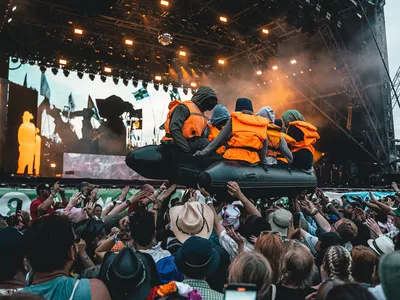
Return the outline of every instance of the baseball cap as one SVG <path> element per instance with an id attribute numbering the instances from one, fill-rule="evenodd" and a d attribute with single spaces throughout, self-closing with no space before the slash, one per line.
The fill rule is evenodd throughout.
<path id="1" fill-rule="evenodd" d="M 235 206 L 231 204 L 230 204 L 223 206 L 221 211 L 218 215 L 220 221 L 219 221 L 224 227 L 228 227 L 232 226 L 236 231 L 239 227 L 240 223 L 240 216 L 241 214 L 239 209 Z"/>
<path id="2" fill-rule="evenodd" d="M 36 191 L 38 195 L 40 191 L 47 190 L 51 190 L 51 188 L 49 184 L 41 183 L 36 187 Z"/>

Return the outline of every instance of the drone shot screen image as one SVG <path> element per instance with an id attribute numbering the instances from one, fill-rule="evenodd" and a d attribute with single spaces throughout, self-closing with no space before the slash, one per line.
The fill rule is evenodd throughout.
<path id="1" fill-rule="evenodd" d="M 103 83 L 99 75 L 93 76 L 73 71 L 67 73 L 60 69 L 45 69 L 27 64 L 14 63 L 10 58 L 9 81 L 15 84 L 10 85 L 10 97 L 17 99 L 9 109 L 13 112 L 13 124 L 8 132 L 18 143 L 10 147 L 8 167 L 10 172 L 40 176 L 54 176 L 74 178 L 87 177 L 103 179 L 139 176 L 125 165 L 125 156 L 128 151 L 139 147 L 156 143 L 164 136 L 164 130 L 160 129 L 166 118 L 171 97 L 184 96 L 181 89 L 173 91 L 156 90 L 152 83 L 137 82 L 120 80 L 117 82 L 110 77 Z M 188 99 L 192 96 L 189 91 Z"/>

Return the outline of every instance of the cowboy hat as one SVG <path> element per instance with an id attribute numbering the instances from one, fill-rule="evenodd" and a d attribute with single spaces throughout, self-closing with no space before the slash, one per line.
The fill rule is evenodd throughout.
<path id="1" fill-rule="evenodd" d="M 177 239 L 183 244 L 188 238 L 192 236 L 196 236 L 207 239 L 210 237 L 213 229 L 214 215 L 211 209 L 205 204 L 201 202 L 197 201 L 188 202 L 183 205 L 174 207 L 170 209 L 170 218 L 172 226 L 172 229 Z"/>
<path id="2" fill-rule="evenodd" d="M 378 256 L 382 256 L 383 255 L 394 251 L 395 247 L 393 241 L 388 237 L 383 235 L 375 239 L 369 239 L 367 242 L 370 248 L 375 251 Z"/>

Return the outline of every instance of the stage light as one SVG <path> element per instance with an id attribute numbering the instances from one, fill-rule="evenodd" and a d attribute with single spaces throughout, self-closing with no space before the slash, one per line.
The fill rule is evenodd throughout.
<path id="1" fill-rule="evenodd" d="M 44 73 L 46 72 L 46 67 L 44 66 L 40 66 L 40 70 L 43 74 Z"/>
<path id="2" fill-rule="evenodd" d="M 133 45 L 133 40 L 127 39 L 125 39 L 125 44 L 128 45 Z"/>
<path id="3" fill-rule="evenodd" d="M 183 88 L 183 92 L 186 96 L 188 93 L 188 88 L 184 87 L 186 88 Z"/>
<path id="4" fill-rule="evenodd" d="M 154 83 L 154 88 L 157 92 L 159 89 L 159 83 Z"/>
<path id="5" fill-rule="evenodd" d="M 269 34 L 269 30 L 267 29 L 262 29 L 262 33 L 267 34 Z"/>
<path id="6" fill-rule="evenodd" d="M 297 63 L 298 62 L 294 59 L 289 62 L 292 64 L 292 65 Z"/>
<path id="7" fill-rule="evenodd" d="M 272 69 L 274 70 L 278 70 L 278 66 L 273 66 Z"/>
<path id="8" fill-rule="evenodd" d="M 108 67 L 104 67 L 104 72 L 109 73 L 113 72 L 112 71 L 112 68 Z"/>
<path id="9" fill-rule="evenodd" d="M 221 16 L 219 19 L 221 22 L 227 23 L 227 21 L 228 21 L 226 17 Z"/>
<path id="10" fill-rule="evenodd" d="M 84 75 L 84 73 L 80 71 L 79 72 L 78 70 L 77 75 L 79 78 L 80 79 L 82 79 Z"/>
<path id="11" fill-rule="evenodd" d="M 119 82 L 119 78 L 115 77 L 113 77 L 113 81 L 115 85 L 118 85 Z"/>
<path id="12" fill-rule="evenodd" d="M 56 68 L 52 68 L 52 72 L 55 76 L 56 75 L 58 74 L 58 69 Z"/>
<path id="13" fill-rule="evenodd" d="M 184 51 L 180 51 L 179 54 L 181 56 L 186 56 L 186 52 Z"/>
<path id="14" fill-rule="evenodd" d="M 148 85 L 148 83 L 144 81 L 142 81 L 142 84 L 143 88 L 147 89 Z"/>
<path id="15" fill-rule="evenodd" d="M 78 28 L 75 28 L 74 31 L 75 35 L 76 34 L 82 35 L 83 34 L 83 30 Z"/>
<path id="16" fill-rule="evenodd" d="M 132 83 L 135 88 L 137 88 L 138 85 L 138 81 L 137 80 L 133 80 Z"/>
<path id="17" fill-rule="evenodd" d="M 50 166 L 52 168 L 56 168 L 56 164 L 55 163 L 51 163 Z"/>
<path id="18" fill-rule="evenodd" d="M 169 2 L 164 0 L 161 0 L 160 3 L 162 5 L 168 7 L 169 6 Z"/>
<path id="19" fill-rule="evenodd" d="M 12 10 L 13 12 L 17 10 L 17 6 L 15 6 L 17 5 L 13 6 Z"/>
<path id="20" fill-rule="evenodd" d="M 35 61 L 33 60 L 29 60 L 29 64 L 32 66 L 36 65 L 35 64 Z"/>
<path id="21" fill-rule="evenodd" d="M 293 73 L 293 76 L 296 76 L 296 73 Z"/>
<path id="22" fill-rule="evenodd" d="M 167 28 L 159 32 L 158 39 L 159 43 L 163 46 L 167 46 L 173 43 L 173 37 L 171 33 L 169 32 Z"/>
<path id="23" fill-rule="evenodd" d="M 193 82 L 189 85 L 194 88 L 197 87 L 197 83 Z"/>
<path id="24" fill-rule="evenodd" d="M 18 63 L 18 58 L 16 57 L 12 57 L 11 61 L 14 63 Z"/>
<path id="25" fill-rule="evenodd" d="M 261 69 L 260 71 L 259 69 L 256 73 L 257 75 L 261 75 L 262 73 Z"/>
<path id="26" fill-rule="evenodd" d="M 163 90 L 166 92 L 168 92 L 168 87 L 169 89 L 168 85 L 164 84 L 163 86 Z"/>
<path id="27" fill-rule="evenodd" d="M 162 77 L 158 75 L 156 75 L 155 78 L 156 81 L 161 81 L 162 79 Z"/>
<path id="28" fill-rule="evenodd" d="M 107 79 L 107 77 L 103 75 L 101 75 L 100 78 L 103 83 L 105 83 Z"/>
<path id="29" fill-rule="evenodd" d="M 59 64 L 62 65 L 66 65 L 67 64 L 67 60 L 63 59 L 59 59 Z"/>
<path id="30" fill-rule="evenodd" d="M 12 18 L 9 18 L 7 22 L 10 23 L 12 22 Z"/>
<path id="31" fill-rule="evenodd" d="M 64 76 L 67 77 L 69 76 L 70 72 L 69 70 L 64 69 L 63 72 Z"/>
<path id="32" fill-rule="evenodd" d="M 309 69 L 309 72 L 312 72 L 312 69 Z"/>
<path id="33" fill-rule="evenodd" d="M 221 59 L 219 59 L 218 62 L 219 64 L 224 65 L 225 64 L 225 60 Z"/>
<path id="34" fill-rule="evenodd" d="M 123 80 L 123 84 L 126 86 L 128 86 L 129 82 L 129 80 L 125 78 Z"/>
<path id="35" fill-rule="evenodd" d="M 91 81 L 94 81 L 95 77 L 95 75 L 93 74 L 89 74 L 89 77 Z"/>
<path id="36" fill-rule="evenodd" d="M 301 75 L 302 74 L 305 72 L 301 71 Z"/>

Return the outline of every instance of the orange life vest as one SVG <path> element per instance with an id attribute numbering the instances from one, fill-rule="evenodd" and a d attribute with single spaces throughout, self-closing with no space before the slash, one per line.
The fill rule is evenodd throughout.
<path id="1" fill-rule="evenodd" d="M 313 146 L 320 137 L 317 131 L 317 128 L 311 124 L 307 122 L 301 121 L 293 121 L 295 122 L 290 122 L 289 125 L 288 129 L 289 129 L 291 125 L 296 127 L 302 131 L 304 135 L 304 140 L 296 142 L 292 145 L 292 153 L 294 153 L 300 150 L 301 149 L 308 149 L 313 155 L 314 157 L 315 150 Z"/>
<path id="2" fill-rule="evenodd" d="M 268 119 L 258 116 L 246 114 L 239 112 L 231 112 L 232 131 L 232 135 L 227 144 L 228 144 L 227 148 L 223 156 L 224 159 L 231 160 L 244 161 L 252 164 L 259 163 L 260 159 L 258 153 L 262 148 L 264 142 L 267 138 L 267 134 L 266 127 L 269 123 Z"/>
<path id="3" fill-rule="evenodd" d="M 190 112 L 190 116 L 184 123 L 181 129 L 182 133 L 185 138 L 190 139 L 194 137 L 200 137 L 203 133 L 207 125 L 207 121 L 204 115 L 199 108 L 195 103 L 191 101 L 186 101 L 174 100 L 169 103 L 169 111 L 165 125 L 165 129 L 166 135 L 161 139 L 164 141 L 172 140 L 170 132 L 170 125 L 171 117 L 174 111 L 178 105 L 184 105 L 188 108 Z"/>
<path id="4" fill-rule="evenodd" d="M 211 124 L 208 125 L 210 132 L 208 136 L 208 140 L 211 142 L 217 137 L 220 132 L 220 130 L 218 128 Z M 216 153 L 221 155 L 222 154 L 225 152 L 225 146 L 222 146 L 216 150 Z"/>
<path id="5" fill-rule="evenodd" d="M 281 134 L 285 139 L 290 149 L 293 144 L 296 143 L 296 140 L 285 133 L 282 132 Z M 286 157 L 284 157 L 278 150 L 276 159 L 285 163 L 288 164 L 289 162 Z"/>
<path id="6" fill-rule="evenodd" d="M 273 123 L 269 123 L 267 126 L 268 145 L 267 156 L 274 157 L 276 158 L 280 143 L 282 135 L 281 134 L 281 128 Z"/>

